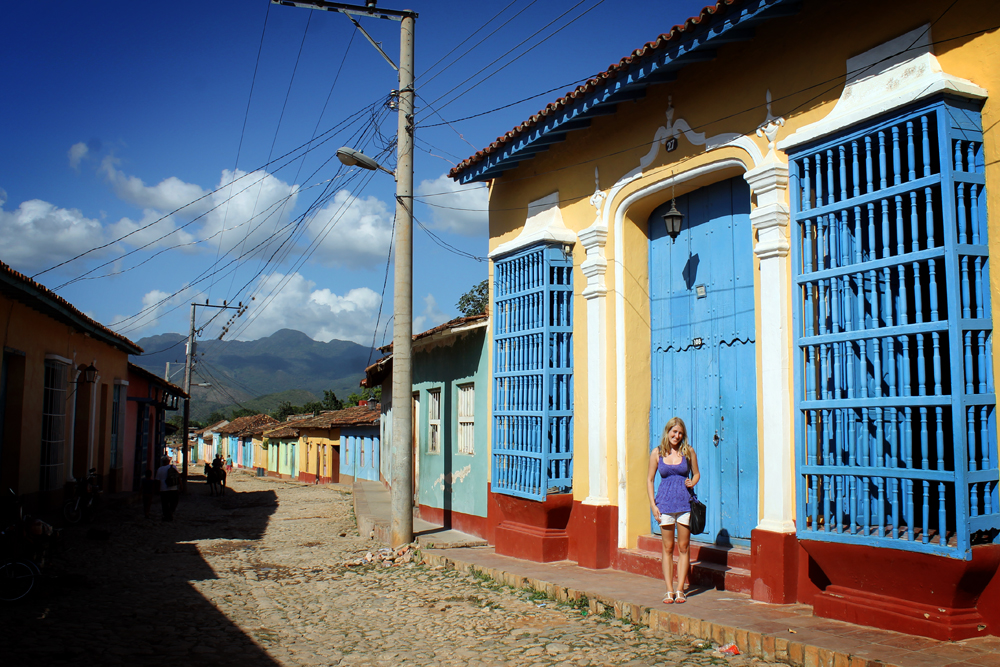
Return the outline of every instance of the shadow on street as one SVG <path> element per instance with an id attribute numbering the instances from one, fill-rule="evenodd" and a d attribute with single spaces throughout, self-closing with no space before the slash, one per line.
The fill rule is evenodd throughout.
<path id="1" fill-rule="evenodd" d="M 155 498 L 149 520 L 143 516 L 142 502 L 107 502 L 92 523 L 69 527 L 46 564 L 45 576 L 26 601 L 0 606 L 0 662 L 6 667 L 72 665 L 277 665 L 255 641 L 253 634 L 267 629 L 237 627 L 190 583 L 218 577 L 192 541 L 227 540 L 207 547 L 211 553 L 232 555 L 226 563 L 237 568 L 242 552 L 253 552 L 278 504 L 274 491 L 237 493 L 229 489 L 224 497 L 210 497 L 203 476 L 192 476 L 172 522 L 161 522 L 159 500 Z"/>

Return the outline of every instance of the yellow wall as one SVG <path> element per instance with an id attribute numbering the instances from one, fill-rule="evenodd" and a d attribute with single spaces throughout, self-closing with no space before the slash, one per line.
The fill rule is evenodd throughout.
<path id="1" fill-rule="evenodd" d="M 954 6 L 931 1 L 871 3 L 856 1 L 808 2 L 797 16 L 771 20 L 758 27 L 753 41 L 720 46 L 715 61 L 691 65 L 680 71 L 676 81 L 647 88 L 645 100 L 619 104 L 615 115 L 594 118 L 590 128 L 570 133 L 568 140 L 526 161 L 490 184 L 490 251 L 514 239 L 524 226 L 529 202 L 558 191 L 563 222 L 576 233 L 594 224 L 596 212 L 589 200 L 595 189 L 595 167 L 599 172 L 601 190 L 606 194 L 619 179 L 638 166 L 658 128 L 666 124 L 665 113 L 672 99 L 675 123 L 683 118 L 694 131 L 710 136 L 736 132 L 753 139 L 762 154 L 767 152 L 766 142 L 754 133 L 766 118 L 765 93 L 771 90 L 773 115 L 786 118 L 778 141 L 801 127 L 827 117 L 843 90 L 847 59 L 931 22 L 934 51 L 946 73 L 970 80 L 989 91 L 1000 91 L 1000 42 L 996 31 L 981 32 L 983 27 L 1000 25 L 1000 5 L 960 0 Z M 730 147 L 709 151 L 680 137 L 676 151 L 667 154 L 663 148 L 641 176 L 612 197 L 605 254 L 607 261 L 607 385 L 600 389 L 608 399 L 607 470 L 611 503 L 618 504 L 617 403 L 624 400 L 627 467 L 623 474 L 628 483 L 628 545 L 649 528 L 645 480 L 649 441 L 650 346 L 646 219 L 652 210 L 672 196 L 669 188 L 635 203 L 626 210 L 623 238 L 615 238 L 614 213 L 627 197 L 660 181 L 728 159 L 740 163 L 676 186 L 676 196 L 739 174 L 754 165 L 747 151 Z M 586 324 L 585 275 L 575 273 L 575 463 L 574 496 L 580 500 L 588 495 Z M 1000 164 L 994 127 L 1000 113 L 996 100 L 990 97 L 983 108 L 988 189 L 997 192 Z M 625 370 L 616 368 L 616 289 L 624 293 Z M 989 199 L 990 220 L 1000 221 L 999 197 Z M 572 249 L 575 267 L 586 257 L 579 242 Z M 623 285 L 616 285 L 615 261 L 623 262 Z M 616 377 L 625 372 L 625 396 L 619 396 Z M 991 253 L 1000 250 L 1000 234 L 992 233 Z M 1000 272 L 994 271 L 991 286 L 995 292 L 1000 285 Z M 1000 355 L 995 354 L 995 375 L 1000 376 Z M 759 281 L 754 283 L 759 314 Z M 758 431 L 763 428 L 758 399 Z"/>
<path id="2" fill-rule="evenodd" d="M 37 494 L 40 486 L 42 407 L 44 388 L 44 363 L 48 353 L 71 361 L 68 375 L 64 467 L 67 478 L 71 471 L 70 461 L 76 470 L 86 474 L 87 461 L 106 477 L 110 467 L 110 438 L 112 397 L 115 380 L 127 381 L 127 353 L 79 332 L 0 294 L 0 330 L 4 331 L 3 348 L 17 353 L 11 367 L 20 363 L 17 359 L 24 359 L 23 401 L 20 412 L 5 414 L 5 429 L 16 429 L 20 422 L 20 436 L 4 440 L 1 487 L 10 487 L 20 494 Z M 76 368 L 92 364 L 100 371 L 95 385 L 75 384 Z M 91 432 L 92 423 L 93 457 L 87 450 L 87 444 L 79 441 L 79 434 Z M 88 414 L 84 407 L 91 405 L 90 394 L 94 396 L 92 412 Z M 74 452 L 70 450 L 70 437 L 75 437 Z M 8 388 L 9 394 L 18 390 L 11 382 Z M 74 414 L 78 428 L 73 429 Z"/>
<path id="3" fill-rule="evenodd" d="M 340 428 L 314 429 L 304 430 L 300 438 L 300 447 L 298 448 L 300 460 L 300 471 L 315 475 L 318 474 L 323 477 L 330 477 L 333 471 L 334 447 L 340 446 Z M 326 474 L 323 473 L 324 455 L 326 463 Z M 319 467 L 317 470 L 317 454 L 319 458 L 318 463 Z"/>

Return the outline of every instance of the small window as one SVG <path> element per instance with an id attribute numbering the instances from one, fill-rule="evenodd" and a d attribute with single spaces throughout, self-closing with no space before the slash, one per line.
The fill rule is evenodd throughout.
<path id="1" fill-rule="evenodd" d="M 439 453 L 440 449 L 441 426 L 440 423 L 440 397 L 441 393 L 440 388 L 428 391 L 428 453 Z"/>
<path id="2" fill-rule="evenodd" d="M 359 464 L 361 467 L 365 467 L 365 439 L 359 436 L 358 441 L 360 449 L 360 455 Z"/>
<path id="3" fill-rule="evenodd" d="M 474 454 L 474 383 L 458 385 L 458 454 Z"/>

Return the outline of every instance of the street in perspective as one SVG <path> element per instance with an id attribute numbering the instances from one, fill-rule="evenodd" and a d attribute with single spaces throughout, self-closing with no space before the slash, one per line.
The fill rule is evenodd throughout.
<path id="1" fill-rule="evenodd" d="M 769 663 L 719 653 L 713 642 L 656 631 L 604 615 L 587 613 L 586 604 L 562 604 L 537 593 L 504 586 L 491 580 L 421 563 L 421 554 L 406 548 L 393 552 L 356 531 L 349 486 L 315 485 L 234 474 L 224 496 L 211 496 L 203 478 L 193 477 L 172 522 L 162 522 L 157 506 L 146 519 L 140 503 L 121 503 L 103 509 L 92 522 L 67 529 L 37 590 L 22 603 L 1 607 L 0 653 L 4 667 L 80 665 L 395 665 L 765 665 Z"/>

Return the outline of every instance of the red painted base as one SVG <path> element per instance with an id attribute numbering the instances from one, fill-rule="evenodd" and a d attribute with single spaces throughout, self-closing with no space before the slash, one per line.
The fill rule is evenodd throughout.
<path id="1" fill-rule="evenodd" d="M 590 505 L 574 501 L 567 530 L 569 541 L 568 558 L 575 561 L 582 567 L 593 569 L 602 569 L 611 567 L 617 548 L 617 507 L 606 505 Z"/>
<path id="2" fill-rule="evenodd" d="M 566 530 L 573 507 L 573 499 L 571 494 L 550 495 L 544 502 L 533 501 L 500 494 L 492 494 L 492 498 L 498 507 L 502 518 L 494 533 L 496 553 L 516 558 L 538 562 L 551 562 L 567 559 L 569 550 L 569 536 Z"/>
<path id="3" fill-rule="evenodd" d="M 420 517 L 427 522 L 442 526 L 446 529 L 451 529 L 488 540 L 489 528 L 487 517 L 481 517 L 420 504 L 418 508 Z"/>
<path id="4" fill-rule="evenodd" d="M 824 590 L 811 597 L 815 615 L 943 640 L 955 640 L 1000 633 L 1000 620 L 988 598 L 980 606 L 980 598 L 996 577 L 1000 561 L 1000 544 L 974 547 L 972 561 L 888 549 L 803 540 L 800 545 L 808 555 L 808 575 Z"/>
<path id="5" fill-rule="evenodd" d="M 313 473 L 304 472 L 300 472 L 298 478 L 300 482 L 308 483 L 312 483 L 316 481 L 316 475 Z"/>
<path id="6" fill-rule="evenodd" d="M 785 604 L 795 602 L 797 597 L 798 541 L 794 533 L 780 533 L 757 529 L 751 531 L 751 594 L 754 600 L 770 603 Z"/>

